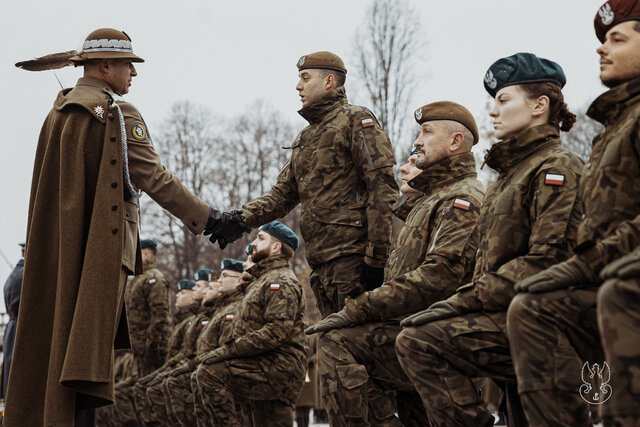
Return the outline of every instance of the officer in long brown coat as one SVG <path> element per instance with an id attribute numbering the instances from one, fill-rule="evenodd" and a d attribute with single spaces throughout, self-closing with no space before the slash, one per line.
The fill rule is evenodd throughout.
<path id="1" fill-rule="evenodd" d="M 301 232 L 306 244 L 306 257 L 312 269 L 310 281 L 321 314 L 325 316 L 341 309 L 347 296 L 354 296 L 382 284 L 384 266 L 389 252 L 392 208 L 397 192 L 393 171 L 395 160 L 390 142 L 374 115 L 366 108 L 348 104 L 344 85 L 347 71 L 342 60 L 331 52 L 317 52 L 300 58 L 297 64 L 300 78 L 296 88 L 300 95 L 303 108 L 297 112 L 310 124 L 298 134 L 290 148 L 292 153 L 279 175 L 276 183 L 268 193 L 245 204 L 236 217 L 252 228 L 284 216 L 301 203 Z"/>
<path id="2" fill-rule="evenodd" d="M 572 248 L 581 211 L 577 198 L 578 184 L 582 163 L 577 156 L 561 148 L 559 130 L 570 130 L 575 118 L 564 105 L 561 88 L 566 81 L 561 67 L 556 63 L 528 53 L 520 53 L 494 62 L 485 75 L 485 88 L 496 100 L 491 112 L 497 137 L 501 139 L 487 154 L 486 163 L 500 172 L 496 182 L 488 188 L 480 211 L 479 228 L 480 235 L 473 277 L 470 283 L 459 288 L 456 294 L 403 321 L 407 327 L 397 336 L 396 349 L 401 364 L 422 397 L 430 423 L 434 426 L 492 426 L 494 420 L 470 379 L 486 377 L 513 387 L 516 382 L 507 336 L 506 313 L 508 305 L 515 294 L 514 285 L 522 279 L 538 272 L 562 259 L 567 259 Z M 510 415 L 514 418 L 518 401 L 515 395 Z M 514 419 L 510 425 L 518 425 Z"/>
<path id="3" fill-rule="evenodd" d="M 126 318 L 123 308 L 124 287 L 127 275 L 142 273 L 138 232 L 138 192 L 144 191 L 163 207 L 182 220 L 185 226 L 195 234 L 206 232 L 226 241 L 235 239 L 243 229 L 227 221 L 229 217 L 212 208 L 186 189 L 179 179 L 165 168 L 154 149 L 146 126 L 139 112 L 129 103 L 118 101 L 118 95 L 126 94 L 136 71 L 133 63 L 144 61 L 133 53 L 130 38 L 123 32 L 111 29 L 100 29 L 90 34 L 84 42 L 82 51 L 68 60 L 84 67 L 84 75 L 74 87 L 60 92 L 42 127 L 36 152 L 28 216 L 24 280 L 16 340 L 14 364 L 11 369 L 4 422 L 6 426 L 74 425 L 74 411 L 106 405 L 114 401 L 113 349 L 129 346 Z"/>
<path id="4" fill-rule="evenodd" d="M 594 19 L 596 36 L 602 44 L 597 50 L 600 57 L 600 80 L 610 89 L 598 97 L 587 110 L 587 115 L 605 125 L 604 131 L 594 138 L 591 155 L 580 183 L 580 193 L 585 206 L 585 213 L 579 228 L 575 256 L 519 284 L 522 293 L 513 302 L 509 310 L 509 330 L 523 403 L 529 420 L 533 423 L 554 424 L 559 417 L 565 425 L 589 425 L 588 410 L 600 408 L 606 425 L 625 426 L 638 426 L 640 418 L 640 376 L 640 350 L 638 312 L 640 293 L 633 265 L 635 254 L 621 259 L 640 244 L 640 139 L 638 135 L 640 110 L 640 6 L 636 0 L 610 0 L 599 8 Z M 598 275 L 603 266 L 617 260 L 603 272 L 603 278 L 621 277 L 602 284 Z M 546 368 L 561 366 L 561 372 L 555 375 Z M 598 326 L 605 351 L 602 355 L 599 339 Z M 595 384 L 590 381 L 590 377 L 600 380 Z M 536 321 L 524 322 L 525 316 Z M 557 403 L 550 412 L 549 404 Z"/>
<path id="5" fill-rule="evenodd" d="M 411 207 L 385 269 L 385 284 L 348 302 L 345 308 L 310 327 L 306 333 L 328 331 L 320 336 L 318 351 L 323 400 L 333 426 L 362 425 L 389 425 L 422 426 L 428 424 L 421 398 L 399 364 L 395 352 L 395 340 L 401 329 L 400 320 L 453 294 L 458 286 L 471 278 L 478 241 L 478 218 L 483 197 L 483 188 L 476 176 L 475 160 L 470 150 L 478 138 L 477 126 L 472 114 L 464 107 L 456 103 L 444 101 L 428 104 L 416 110 L 414 117 L 419 126 L 420 134 L 414 144 L 418 150 L 414 166 L 406 165 L 401 168 L 403 184 L 401 188 Z M 396 391 L 399 420 L 395 417 L 393 406 L 386 396 L 376 390 Z"/>

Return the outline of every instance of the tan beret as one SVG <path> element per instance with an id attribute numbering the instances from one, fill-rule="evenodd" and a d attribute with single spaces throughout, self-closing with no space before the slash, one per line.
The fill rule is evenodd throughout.
<path id="1" fill-rule="evenodd" d="M 131 39 L 125 32 L 109 28 L 103 28 L 94 31 L 88 35 L 83 44 L 82 50 L 77 55 L 70 58 L 76 65 L 90 59 L 115 59 L 119 58 L 126 59 L 130 59 L 134 62 L 144 62 L 144 60 L 133 53 Z"/>
<path id="2" fill-rule="evenodd" d="M 462 105 L 448 101 L 441 101 L 425 105 L 415 110 L 414 116 L 416 121 L 420 124 L 428 121 L 443 120 L 449 120 L 458 122 L 465 126 L 472 134 L 474 139 L 473 144 L 478 143 L 478 130 L 476 122 L 470 111 Z"/>
<path id="3" fill-rule="evenodd" d="M 322 51 L 303 56 L 298 60 L 297 65 L 299 71 L 305 69 L 328 69 L 342 72 L 346 74 L 347 71 L 343 62 L 337 55 L 327 51 Z"/>

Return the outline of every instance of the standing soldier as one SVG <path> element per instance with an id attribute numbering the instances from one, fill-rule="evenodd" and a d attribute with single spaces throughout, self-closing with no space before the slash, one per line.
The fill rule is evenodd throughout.
<path id="1" fill-rule="evenodd" d="M 24 261 L 25 243 L 20 243 L 21 249 L 21 258 L 17 263 L 5 283 L 3 290 L 5 303 L 5 307 L 9 316 L 9 320 L 6 325 L 4 331 L 2 351 L 3 358 L 2 387 L 0 391 L 0 398 L 5 399 L 12 358 L 16 329 L 16 325 L 20 301 L 24 267 Z"/>
<path id="2" fill-rule="evenodd" d="M 344 86 L 347 70 L 339 57 L 329 52 L 317 52 L 300 58 L 297 64 L 300 78 L 297 87 L 303 107 L 298 113 L 310 123 L 298 135 L 291 146 L 292 154 L 277 178 L 277 182 L 268 193 L 245 204 L 233 217 L 252 228 L 284 216 L 302 202 L 301 231 L 306 244 L 306 257 L 312 269 L 310 281 L 321 314 L 325 316 L 341 309 L 347 296 L 355 297 L 364 291 L 381 286 L 383 279 L 383 271 L 390 245 L 391 213 L 397 190 L 393 172 L 395 161 L 390 141 L 373 114 L 366 108 L 348 104 Z"/>
<path id="3" fill-rule="evenodd" d="M 171 331 L 168 284 L 161 272 L 157 269 L 156 264 L 157 243 L 151 239 L 142 239 L 141 244 L 141 250 L 143 265 L 143 275 L 135 276 L 129 283 L 125 291 L 125 305 L 135 366 L 135 376 L 143 377 L 160 367 L 165 361 L 167 349 L 167 344 Z"/>
<path id="4" fill-rule="evenodd" d="M 603 285 L 598 275 L 605 265 L 631 252 L 640 242 L 640 137 L 638 133 L 640 109 L 640 5 L 636 0 L 610 0 L 596 12 L 594 23 L 596 35 L 602 44 L 597 51 L 600 56 L 600 79 L 610 90 L 597 97 L 586 113 L 606 127 L 594 140 L 591 155 L 580 184 L 580 191 L 585 207 L 574 256 L 517 285 L 522 293 L 514 300 L 509 310 L 509 329 L 521 396 L 526 414 L 532 425 L 547 425 L 561 422 L 565 425 L 590 425 L 587 402 L 597 405 L 610 398 L 601 408 L 605 421 L 617 426 L 637 426 L 640 415 L 640 381 L 638 374 L 640 355 L 638 312 L 640 294 L 634 271 L 634 254 L 622 259 L 601 271 L 604 279 L 620 274 L 620 280 L 612 280 Z M 596 374 L 612 377 L 608 386 L 584 387 L 581 372 L 590 375 L 584 363 L 601 365 L 604 355 L 612 367 Z M 599 343 L 598 325 L 602 334 L 603 356 Z"/>
<path id="5" fill-rule="evenodd" d="M 233 321 L 231 338 L 221 347 L 200 357 L 200 364 L 196 372 L 197 400 L 202 402 L 210 418 L 205 420 L 198 420 L 198 425 L 243 426 L 243 414 L 236 408 L 247 401 L 261 417 L 253 420 L 253 425 L 283 426 L 293 426 L 294 405 L 302 389 L 308 361 L 308 344 L 303 331 L 306 314 L 305 300 L 302 288 L 289 265 L 299 242 L 293 231 L 276 220 L 261 227 L 253 244 L 252 260 L 255 264 L 248 270 L 256 279 L 248 285 L 243 299 L 235 314 Z"/>
<path id="6" fill-rule="evenodd" d="M 196 235 L 204 232 L 222 240 L 222 246 L 240 236 L 246 227 L 232 222 L 230 215 L 217 212 L 185 188 L 178 178 L 166 169 L 154 149 L 145 123 L 137 109 L 118 98 L 128 92 L 132 78 L 137 75 L 133 62 L 144 62 L 133 51 L 130 37 L 123 32 L 112 29 L 99 29 L 88 35 L 80 53 L 56 56 L 61 60 L 41 59 L 16 65 L 38 70 L 71 64 L 84 67 L 84 75 L 72 89 L 65 89 L 60 92 L 42 127 L 36 151 L 28 215 L 24 278 L 13 365 L 10 375 L 4 422 L 5 426 L 73 425 L 76 410 L 97 408 L 114 401 L 113 349 L 129 347 L 128 330 L 123 305 L 126 275 L 142 273 L 138 231 L 138 197 L 141 190 L 182 221 L 186 228 Z"/>
<path id="7" fill-rule="evenodd" d="M 310 327 L 306 333 L 327 331 L 319 339 L 319 365 L 323 399 L 332 426 L 363 425 L 390 425 L 423 426 L 428 424 L 422 400 L 398 362 L 395 350 L 395 340 L 401 329 L 400 320 L 452 295 L 457 287 L 471 279 L 478 240 L 478 217 L 483 197 L 483 187 L 477 179 L 474 156 L 470 151 L 478 139 L 477 126 L 472 114 L 460 104 L 445 101 L 428 104 L 416 110 L 414 117 L 420 127 L 420 133 L 414 144 L 419 151 L 401 168 L 402 182 L 401 190 L 412 207 L 400 232 L 396 246 L 390 257 L 385 270 L 385 284 L 379 288 L 348 300 L 345 308 Z M 395 418 L 393 406 L 384 393 L 368 394 L 367 383 L 371 379 L 384 391 L 395 390 L 400 421 Z"/>
<path id="8" fill-rule="evenodd" d="M 515 390 L 516 380 L 507 337 L 506 311 L 515 293 L 514 284 L 569 256 L 572 249 L 581 212 L 576 192 L 583 161 L 560 147 L 559 130 L 569 131 L 576 117 L 566 109 L 561 90 L 567 80 L 559 64 L 528 53 L 520 53 L 494 62 L 485 75 L 484 84 L 489 94 L 495 98 L 495 104 L 490 114 L 493 119 L 495 132 L 500 141 L 491 147 L 486 157 L 486 163 L 500 173 L 496 182 L 489 187 L 480 210 L 479 229 L 480 236 L 474 274 L 471 282 L 459 288 L 454 295 L 403 321 L 405 328 L 395 341 L 398 357 L 405 371 L 420 393 L 431 425 L 462 426 L 493 426 L 494 419 L 470 379 L 488 377 Z M 520 406 L 516 397 L 510 401 L 510 425 L 518 425 L 522 418 L 516 409 Z"/>

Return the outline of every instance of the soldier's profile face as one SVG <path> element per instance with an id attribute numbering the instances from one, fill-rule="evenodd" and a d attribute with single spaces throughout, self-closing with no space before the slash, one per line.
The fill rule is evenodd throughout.
<path id="1" fill-rule="evenodd" d="M 104 77 L 113 90 L 122 95 L 128 93 L 132 78 L 138 74 L 131 60 L 127 59 L 115 59 L 109 60 L 110 64 L 109 69 Z"/>
<path id="2" fill-rule="evenodd" d="M 441 160 L 447 156 L 447 149 L 449 141 L 449 133 L 442 121 L 438 120 L 426 121 L 420 125 L 420 133 L 413 145 L 420 150 L 416 155 L 415 165 L 422 170 Z"/>
<path id="3" fill-rule="evenodd" d="M 596 50 L 600 57 L 600 78 L 603 84 L 610 88 L 626 82 L 640 76 L 640 32 L 636 31 L 636 26 L 640 27 L 640 21 L 626 21 L 614 26 L 606 34 L 605 42 Z"/>
<path id="4" fill-rule="evenodd" d="M 534 120 L 533 109 L 535 106 L 535 100 L 529 99 L 524 91 L 517 85 L 512 85 L 501 88 L 496 94 L 494 106 L 489 115 L 493 118 L 493 125 L 496 137 L 501 140 L 504 140 L 515 136 L 521 133 L 533 125 Z"/>
<path id="5" fill-rule="evenodd" d="M 401 182 L 400 191 L 404 194 L 410 197 L 422 193 L 419 191 L 414 189 L 408 185 L 408 182 L 416 176 L 421 173 L 422 170 L 415 165 L 418 155 L 413 153 L 409 158 L 406 164 L 402 165 L 399 170 L 401 174 Z"/>
<path id="6" fill-rule="evenodd" d="M 230 270 L 223 270 L 221 274 L 220 281 L 220 292 L 224 293 L 234 289 L 237 285 L 239 283 L 238 280 L 241 276 L 240 273 Z"/>
<path id="7" fill-rule="evenodd" d="M 325 80 L 320 70 L 316 69 L 304 69 L 299 72 L 299 80 L 296 89 L 299 93 L 303 107 L 324 96 L 327 91 L 324 86 Z"/>
<path id="8" fill-rule="evenodd" d="M 271 248 L 273 243 L 273 239 L 271 235 L 263 231 L 260 231 L 252 243 L 253 248 L 252 257 L 253 262 L 256 263 L 261 260 L 268 258 L 271 254 Z"/>
<path id="9" fill-rule="evenodd" d="M 220 285 L 221 285 L 219 280 L 217 280 L 213 282 L 210 282 L 208 287 L 207 288 L 204 293 L 203 302 L 205 304 L 213 302 L 220 294 Z"/>
<path id="10" fill-rule="evenodd" d="M 193 291 L 185 289 L 183 289 L 176 294 L 175 308 L 177 309 L 186 308 L 194 302 L 193 297 Z"/>

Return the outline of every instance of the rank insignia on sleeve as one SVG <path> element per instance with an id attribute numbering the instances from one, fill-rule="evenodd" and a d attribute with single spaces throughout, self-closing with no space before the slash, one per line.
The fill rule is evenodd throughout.
<path id="1" fill-rule="evenodd" d="M 201 325 L 204 326 L 205 326 L 210 322 L 207 320 L 203 320 L 202 322 L 201 320 Z"/>
<path id="2" fill-rule="evenodd" d="M 149 279 L 148 283 L 151 285 L 155 284 L 158 281 L 154 278 L 150 278 L 152 279 Z"/>
<path id="3" fill-rule="evenodd" d="M 93 110 L 96 115 L 100 118 L 103 118 L 104 110 L 105 109 L 101 106 L 99 105 L 95 107 L 94 106 Z"/>
<path id="4" fill-rule="evenodd" d="M 564 182 L 564 175 L 558 174 L 546 174 L 544 183 L 547 185 L 559 186 L 563 186 Z"/>
<path id="5" fill-rule="evenodd" d="M 374 125 L 374 122 L 372 118 L 366 118 L 361 121 L 362 126 L 365 127 L 369 127 Z"/>
<path id="6" fill-rule="evenodd" d="M 462 199 L 457 198 L 454 200 L 453 207 L 461 209 L 465 211 L 467 211 L 469 210 L 471 205 L 470 202 L 466 201 Z"/>
<path id="7" fill-rule="evenodd" d="M 230 321 L 234 319 L 234 315 L 232 314 L 226 314 L 224 320 L 226 321 Z"/>
<path id="8" fill-rule="evenodd" d="M 141 125 L 137 123 L 133 125 L 132 130 L 132 136 L 137 140 L 141 141 L 146 139 L 146 132 L 145 128 Z"/>
<path id="9" fill-rule="evenodd" d="M 270 284 L 270 290 L 274 290 L 273 291 L 281 289 L 280 288 L 280 284 Z"/>

